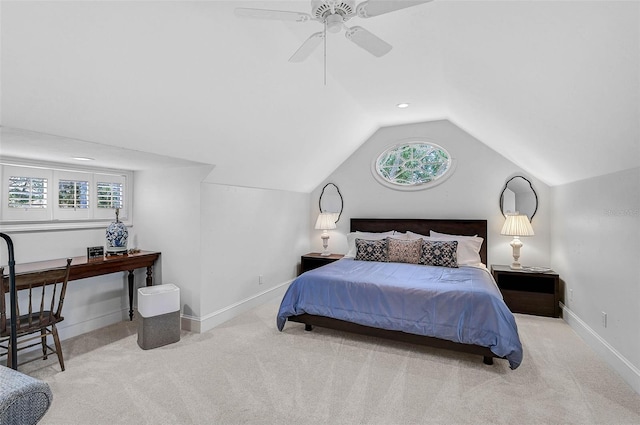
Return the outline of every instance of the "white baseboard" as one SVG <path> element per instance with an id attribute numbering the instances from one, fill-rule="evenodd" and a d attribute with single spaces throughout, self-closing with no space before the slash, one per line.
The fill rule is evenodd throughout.
<path id="1" fill-rule="evenodd" d="M 597 352 L 605 361 L 611 367 L 640 395 L 640 370 L 627 359 L 590 327 L 565 305 L 560 303 L 563 313 L 563 318 L 573 330 L 581 336 L 589 346 Z"/>
<path id="2" fill-rule="evenodd" d="M 128 308 L 120 311 L 113 312 L 102 316 L 81 322 L 68 325 L 65 327 L 61 326 L 69 322 L 64 321 L 57 325 L 58 330 L 61 341 L 87 333 L 106 326 L 121 322 L 125 320 L 129 321 Z M 34 346 L 27 348 L 20 352 L 21 363 L 27 361 L 33 358 L 41 358 L 41 350 L 40 345 L 36 344 Z M 52 340 L 50 338 L 48 342 L 52 344 Z M 37 355 L 33 355 L 34 351 L 38 353 Z"/>
<path id="3" fill-rule="evenodd" d="M 69 322 L 64 321 L 59 325 L 57 325 L 61 341 L 104 327 L 127 320 L 129 320 L 128 309 L 129 308 L 113 312 L 88 320 L 64 326 Z"/>
<path id="4" fill-rule="evenodd" d="M 203 317 L 198 317 L 181 314 L 181 329 L 189 331 L 199 333 L 209 330 L 249 310 L 275 298 L 283 296 L 292 280 L 290 280 L 276 286 L 207 315 Z M 123 309 L 81 322 L 72 324 L 65 322 L 58 326 L 61 340 L 65 340 L 107 326 L 127 320 L 129 320 L 128 314 L 128 309 Z"/>
<path id="5" fill-rule="evenodd" d="M 183 330 L 199 333 L 207 331 L 235 317 L 276 297 L 282 297 L 292 280 L 290 280 L 269 289 L 202 317 L 197 317 L 185 315 L 181 315 L 181 326 Z"/>

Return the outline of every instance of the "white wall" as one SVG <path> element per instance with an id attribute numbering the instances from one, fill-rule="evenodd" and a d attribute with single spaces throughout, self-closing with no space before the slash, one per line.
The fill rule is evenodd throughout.
<path id="1" fill-rule="evenodd" d="M 524 173 L 512 163 L 449 121 L 437 121 L 381 128 L 375 133 L 348 159 L 314 190 L 311 197 L 311 219 L 315 220 L 318 213 L 318 197 L 323 186 L 330 181 L 338 186 L 344 199 L 344 210 L 337 229 L 330 232 L 329 249 L 336 253 L 346 253 L 346 234 L 349 230 L 349 219 L 355 217 L 431 218 L 488 219 L 488 256 L 490 264 L 508 264 L 512 262 L 510 242 L 511 238 L 499 234 L 504 222 L 499 206 L 500 194 L 507 180 L 517 174 L 523 175 L 531 181 L 538 195 L 539 207 L 532 223 L 537 236 L 522 239 L 524 246 L 521 251 L 521 262 L 527 265 L 548 266 L 550 262 L 549 216 L 550 212 L 549 188 L 538 180 Z M 453 175 L 438 186 L 422 191 L 406 192 L 390 189 L 376 182 L 371 173 L 371 163 L 386 147 L 408 137 L 424 137 L 444 147 L 458 161 Z M 312 249 L 318 252 L 322 250 L 320 231 L 311 230 Z"/>
<path id="2" fill-rule="evenodd" d="M 162 283 L 173 283 L 180 287 L 183 323 L 183 328 L 198 332 L 204 331 L 242 312 L 269 297 L 276 296 L 297 273 L 296 265 L 301 255 L 308 251 L 308 214 L 309 194 L 272 190 L 246 188 L 206 183 L 211 167 L 153 170 L 136 172 L 136 186 L 135 233 L 140 247 L 161 251 Z M 172 203 L 167 202 L 168 193 L 172 194 Z M 259 284 L 260 274 L 263 283 Z"/>
<path id="3" fill-rule="evenodd" d="M 640 167 L 629 170 L 552 188 L 553 213 L 552 218 L 552 267 L 557 270 L 565 284 L 565 298 L 564 319 L 595 349 L 640 393 L 640 270 L 638 266 L 640 253 Z M 602 324 L 602 311 L 607 313 L 607 327 Z"/>
<path id="4" fill-rule="evenodd" d="M 134 176 L 135 181 L 134 202 L 134 218 L 133 239 L 139 248 L 161 252 L 160 264 L 156 267 L 157 275 L 154 283 L 173 283 L 180 288 L 182 313 L 198 317 L 200 313 L 200 267 L 201 263 L 200 248 L 200 184 L 211 170 L 212 166 L 144 170 L 136 172 Z"/>
<path id="5" fill-rule="evenodd" d="M 201 187 L 202 205 L 200 223 L 202 265 L 200 279 L 202 285 L 200 295 L 201 305 L 200 330 L 204 331 L 231 317 L 231 315 L 256 305 L 286 289 L 287 284 L 296 276 L 300 256 L 309 250 L 308 230 L 311 225 L 308 220 L 309 212 L 309 193 L 304 193 L 250 188 L 204 183 Z"/>

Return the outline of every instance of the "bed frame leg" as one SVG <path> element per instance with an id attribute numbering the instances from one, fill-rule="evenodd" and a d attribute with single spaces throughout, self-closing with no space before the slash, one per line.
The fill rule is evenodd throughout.
<path id="1" fill-rule="evenodd" d="M 489 356 L 483 356 L 483 363 L 487 365 L 493 365 L 493 358 Z"/>
<path id="2" fill-rule="evenodd" d="M 313 326 L 309 324 L 305 324 L 305 331 L 311 331 L 313 330 Z"/>

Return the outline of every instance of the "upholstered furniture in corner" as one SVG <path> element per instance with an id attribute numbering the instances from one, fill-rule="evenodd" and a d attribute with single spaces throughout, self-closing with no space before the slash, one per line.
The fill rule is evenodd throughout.
<path id="1" fill-rule="evenodd" d="M 36 424 L 44 415 L 50 406 L 53 396 L 48 384 L 44 382 L 7 367 L 0 366 L 0 424 L 5 425 L 19 425 Z"/>

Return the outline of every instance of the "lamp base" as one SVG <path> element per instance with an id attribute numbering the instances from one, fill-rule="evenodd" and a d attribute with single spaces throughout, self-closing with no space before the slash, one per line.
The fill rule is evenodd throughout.
<path id="1" fill-rule="evenodd" d="M 321 237 L 323 244 L 323 252 L 319 255 L 324 256 L 328 256 L 332 254 L 328 251 L 328 244 L 329 236 L 327 231 L 325 229 L 322 234 Z"/>
<path id="2" fill-rule="evenodd" d="M 514 238 L 511 243 L 513 260 L 514 260 L 510 266 L 511 269 L 516 270 L 520 270 L 522 269 L 522 265 L 518 261 L 520 257 L 520 249 L 522 246 L 522 244 L 518 236 L 514 236 Z"/>

